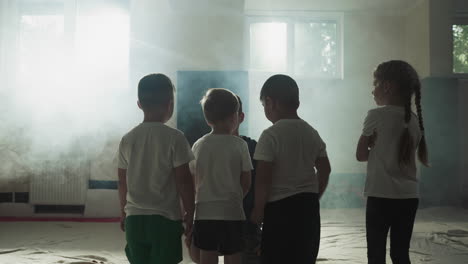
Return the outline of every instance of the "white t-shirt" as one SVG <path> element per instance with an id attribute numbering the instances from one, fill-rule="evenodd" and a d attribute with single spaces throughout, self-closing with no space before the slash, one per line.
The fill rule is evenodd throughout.
<path id="1" fill-rule="evenodd" d="M 176 188 L 174 168 L 190 162 L 194 157 L 187 141 L 182 132 L 158 122 L 146 122 L 137 126 L 124 136 L 120 142 L 118 160 L 118 167 L 127 170 L 127 202 L 125 209 L 127 216 L 132 215 L 160 215 L 168 218 L 172 220 L 181 220 L 181 212 L 178 192 Z"/>
<path id="2" fill-rule="evenodd" d="M 242 138 L 233 135 L 215 134 L 207 134 L 195 142 L 192 149 L 196 160 L 190 163 L 192 173 L 195 175 L 196 195 L 196 207 L 195 220 L 245 220 L 245 215 L 243 209 L 243 193 L 240 181 L 241 172 L 248 172 L 253 169 L 247 144 Z"/>
<path id="3" fill-rule="evenodd" d="M 315 168 L 315 162 L 318 157 L 327 157 L 326 146 L 316 130 L 306 122 L 300 119 L 281 119 L 265 130 L 262 133 L 257 144 L 254 159 L 270 162 L 273 162 L 273 167 L 272 184 L 270 194 L 268 201 L 275 201 L 300 193 L 308 192 L 313 193 L 318 193 L 318 181 Z"/>
<path id="4" fill-rule="evenodd" d="M 362 136 L 372 136 L 375 130 L 377 137 L 374 147 L 370 150 L 367 167 L 367 175 L 364 193 L 365 196 L 399 199 L 412 198 L 417 198 L 419 193 L 418 186 L 418 181 L 416 173 L 416 166 L 415 155 L 413 155 L 409 165 L 405 168 L 400 168 L 398 160 L 400 138 L 405 126 L 404 117 L 405 112 L 404 107 L 396 106 L 386 106 L 370 110 L 365 120 Z M 413 113 L 408 126 L 410 134 L 413 139 L 415 151 L 421 137 L 421 133 L 418 124 L 418 117 Z"/>

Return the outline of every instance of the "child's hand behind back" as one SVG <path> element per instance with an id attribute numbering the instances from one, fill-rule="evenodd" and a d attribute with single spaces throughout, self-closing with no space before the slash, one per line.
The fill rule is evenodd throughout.
<path id="1" fill-rule="evenodd" d="M 193 216 L 186 214 L 184 217 L 183 221 L 185 226 L 184 234 L 188 237 L 191 236 L 192 232 L 193 224 Z"/>

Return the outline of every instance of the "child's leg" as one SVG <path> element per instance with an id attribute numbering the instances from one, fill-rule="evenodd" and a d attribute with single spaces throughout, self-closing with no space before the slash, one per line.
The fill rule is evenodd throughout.
<path id="1" fill-rule="evenodd" d="M 218 252 L 216 251 L 212 251 L 200 250 L 200 264 L 217 264 L 218 262 Z"/>
<path id="2" fill-rule="evenodd" d="M 411 263 L 409 257 L 409 252 L 411 237 L 412 235 L 415 217 L 418 206 L 418 199 L 404 199 L 400 200 L 395 200 L 394 215 L 391 227 L 390 236 L 391 247 L 390 248 L 390 255 L 393 263 L 403 264 L 407 264 Z"/>
<path id="3" fill-rule="evenodd" d="M 224 263 L 227 264 L 240 264 L 241 262 L 241 252 L 229 255 L 225 255 L 224 258 Z"/>
<path id="4" fill-rule="evenodd" d="M 310 264 L 315 263 L 318 253 L 320 238 L 320 220 L 318 194 L 308 193 L 303 193 L 291 196 L 278 201 L 268 203 L 265 209 L 265 213 L 261 246 L 261 257 L 262 263 L 272 263 L 276 264 L 291 263 Z"/>
<path id="5" fill-rule="evenodd" d="M 292 225 L 291 231 L 297 235 L 294 245 L 296 249 L 297 263 L 301 263 L 306 264 L 315 263 L 318 255 L 320 244 L 321 221 L 320 216 L 320 211 L 319 198 L 318 194 L 305 193 L 303 194 L 299 194 L 295 201 L 297 213 L 290 225 Z"/>
<path id="6" fill-rule="evenodd" d="M 125 226 L 127 243 L 126 252 L 128 258 L 131 264 L 150 263 L 165 263 L 172 264 L 179 263 L 182 259 L 182 248 L 181 237 L 183 230 L 182 225 L 180 221 L 174 221 L 158 215 L 139 215 L 127 217 Z"/>
<path id="7" fill-rule="evenodd" d="M 200 263 L 200 249 L 194 245 L 193 241 L 190 241 L 188 247 L 189 254 L 193 262 L 198 263 L 196 264 Z"/>
<path id="8" fill-rule="evenodd" d="M 148 259 L 150 255 L 151 251 L 151 244 L 146 241 L 144 233 L 145 232 L 144 228 L 139 228 L 146 224 L 147 220 L 145 216 L 130 216 L 126 218 L 125 225 L 125 232 L 127 244 L 125 248 L 125 252 L 128 259 L 131 264 L 141 263 Z"/>
<path id="9" fill-rule="evenodd" d="M 386 245 L 387 237 L 390 226 L 390 219 L 392 212 L 389 211 L 389 199 L 372 197 L 368 197 L 367 201 L 366 210 L 366 228 L 367 246 L 368 264 L 381 264 L 386 262 Z"/>
<path id="10" fill-rule="evenodd" d="M 140 244 L 134 241 L 128 241 L 128 243 L 125 248 L 125 252 L 128 260 L 130 264 L 134 264 L 143 263 L 148 259 L 150 258 L 151 248 L 151 244 L 146 244 L 142 243 Z"/>
<path id="11" fill-rule="evenodd" d="M 267 203 L 264 212 L 264 217 L 262 234 L 261 245 L 261 263 L 279 264 L 285 261 L 281 258 L 288 253 L 284 252 L 284 247 L 286 246 L 287 232 L 289 232 L 287 222 L 288 222 L 287 218 L 290 217 L 282 213 L 281 210 L 283 206 L 281 206 L 282 201 L 273 202 Z"/>
<path id="12" fill-rule="evenodd" d="M 244 247 L 243 236 L 243 229 L 244 221 L 223 221 L 222 235 L 220 242 L 219 253 L 224 256 L 225 264 L 241 264 L 242 251 Z"/>
<path id="13" fill-rule="evenodd" d="M 197 263 L 204 264 L 218 263 L 218 254 L 217 250 L 219 247 L 219 236 L 222 224 L 223 221 L 215 220 L 195 220 L 193 230 L 193 237 L 190 249 L 190 253 L 193 261 Z"/>
<path id="14" fill-rule="evenodd" d="M 241 260 L 241 264 L 260 264 L 260 249 L 261 235 L 261 231 L 258 225 L 246 221 L 244 224 L 243 237 L 244 245 L 244 249 L 242 253 Z"/>

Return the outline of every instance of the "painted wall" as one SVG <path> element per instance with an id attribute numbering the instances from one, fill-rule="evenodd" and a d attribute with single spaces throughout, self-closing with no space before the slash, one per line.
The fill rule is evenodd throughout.
<path id="1" fill-rule="evenodd" d="M 461 193 L 462 193 L 462 203 L 464 207 L 468 209 L 468 139 L 466 135 L 468 135 L 468 120 L 467 116 L 468 110 L 468 79 L 462 79 L 458 81 L 459 85 L 459 110 L 460 114 L 459 117 L 461 125 L 460 138 L 460 145 L 462 158 L 460 166 L 460 175 L 462 175 L 462 181 L 463 181 Z"/>
<path id="2" fill-rule="evenodd" d="M 464 0 L 455 0 L 455 7 L 457 11 L 467 12 L 468 10 L 468 2 Z"/>
<path id="3" fill-rule="evenodd" d="M 424 88 L 422 100 L 426 139 L 427 139 L 431 168 L 421 167 L 421 206 L 428 206 L 453 205 L 460 205 L 461 199 L 461 187 L 463 183 L 463 177 L 460 173 L 462 158 L 462 150 L 460 142 L 462 122 L 461 112 L 459 112 L 459 96 L 460 92 L 459 88 L 458 80 L 454 78 L 444 78 L 430 77 L 424 79 L 422 83 Z"/>
<path id="4" fill-rule="evenodd" d="M 436 0 L 430 0 L 429 12 L 430 42 L 430 75 L 434 77 L 447 77 L 452 75 L 452 56 L 453 48 L 452 43 L 453 39 L 451 27 L 452 27 L 454 11 L 453 0 L 442 1 Z"/>
<path id="5" fill-rule="evenodd" d="M 153 72 L 164 72 L 176 83 L 176 72 L 180 70 L 241 70 L 244 64 L 243 53 L 244 38 L 243 1 L 225 1 L 205 0 L 196 2 L 183 0 L 170 1 L 162 0 L 144 0 L 142 1 L 132 1 L 131 12 L 131 87 L 136 87 L 139 79 L 146 74 Z M 169 124 L 176 125 L 176 114 Z M 136 99 L 136 88 L 134 96 Z"/>
<path id="6" fill-rule="evenodd" d="M 244 36 L 243 15 L 243 1 L 234 1 L 230 4 L 223 1 L 206 0 L 199 3 L 192 3 L 185 1 L 145 0 L 141 1 L 132 1 L 131 11 L 132 37 L 132 53 L 133 57 L 132 70 L 135 74 L 146 74 L 147 70 L 153 71 L 184 70 L 210 70 L 214 68 L 221 70 L 239 70 L 243 65 L 243 40 Z"/>
<path id="7" fill-rule="evenodd" d="M 404 27 L 405 31 L 405 56 L 409 63 L 413 65 L 422 79 L 430 75 L 430 47 L 429 38 L 430 34 L 429 21 L 429 0 L 418 1 L 420 2 L 415 6 L 407 11 L 407 15 L 405 18 L 405 23 Z"/>

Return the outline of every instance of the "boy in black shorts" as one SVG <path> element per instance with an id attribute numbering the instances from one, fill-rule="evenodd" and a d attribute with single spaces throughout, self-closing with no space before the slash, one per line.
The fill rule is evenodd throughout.
<path id="1" fill-rule="evenodd" d="M 243 111 L 242 102 L 239 96 L 236 96 L 239 102 L 238 121 L 238 125 L 233 134 L 243 139 L 247 144 L 252 163 L 254 168 L 251 172 L 251 186 L 243 201 L 243 206 L 246 218 L 243 231 L 243 238 L 244 246 L 241 258 L 241 264 L 259 264 L 260 260 L 259 251 L 260 247 L 261 233 L 260 225 L 250 222 L 250 216 L 254 206 L 254 197 L 255 175 L 255 166 L 256 162 L 253 158 L 257 142 L 249 137 L 239 135 L 239 126 L 244 121 L 245 115 Z M 195 246 L 192 241 L 192 236 L 187 236 L 187 237 L 185 242 L 192 260 L 196 263 L 200 263 L 200 249 Z"/>
<path id="2" fill-rule="evenodd" d="M 315 129 L 297 115 L 299 104 L 299 90 L 297 84 L 291 77 L 284 75 L 274 75 L 267 80 L 262 88 L 260 96 L 264 109 L 265 116 L 274 124 L 262 132 L 255 150 L 254 159 L 257 160 L 255 194 L 255 206 L 251 218 L 252 222 L 259 223 L 263 222 L 261 249 L 261 259 L 263 264 L 285 263 L 306 264 L 311 264 L 316 262 L 320 241 L 320 224 L 319 199 L 324 192 L 328 183 L 329 174 L 331 170 L 324 143 Z"/>
<path id="3" fill-rule="evenodd" d="M 212 131 L 195 142 L 192 149 L 196 160 L 190 164 L 191 170 L 195 177 L 196 187 L 196 201 L 195 218 L 193 230 L 193 243 L 195 247 L 200 249 L 200 264 L 218 263 L 218 255 L 224 255 L 226 263 L 240 263 L 243 246 L 243 225 L 245 221 L 245 216 L 243 208 L 243 199 L 250 187 L 252 165 L 247 144 L 244 140 L 232 134 L 238 127 L 238 117 L 239 103 L 237 97 L 230 90 L 216 88 L 208 90 L 201 102 L 205 118 Z"/>

